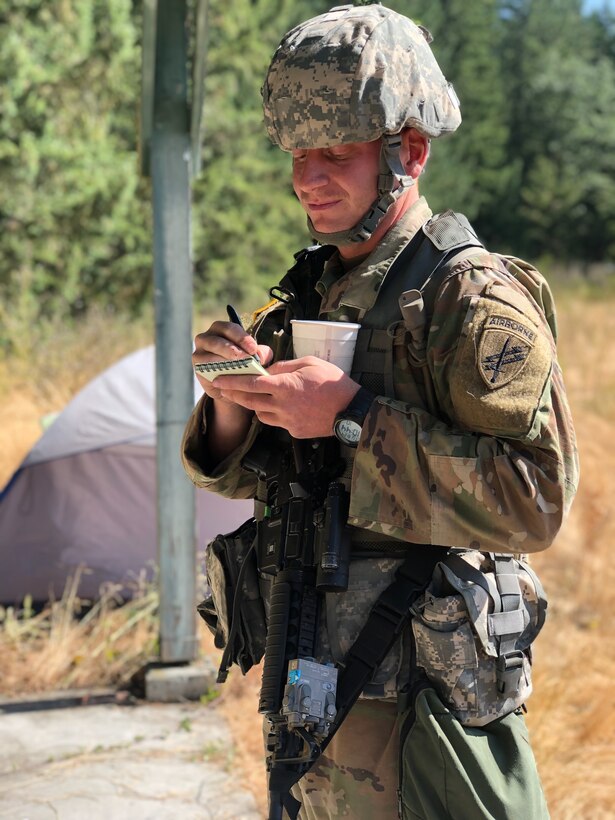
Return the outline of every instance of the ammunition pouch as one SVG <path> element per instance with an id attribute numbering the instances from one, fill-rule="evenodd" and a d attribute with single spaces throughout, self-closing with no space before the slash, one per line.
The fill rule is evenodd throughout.
<path id="1" fill-rule="evenodd" d="M 256 533 L 256 523 L 254 519 L 249 519 L 232 533 L 218 536 L 205 547 L 206 578 L 211 594 L 197 606 L 197 610 L 214 636 L 215 647 L 224 651 L 218 674 L 218 683 L 226 680 L 229 668 L 235 662 L 244 674 L 264 656 L 267 629 L 264 604 L 260 588 L 255 549 Z"/>
<path id="2" fill-rule="evenodd" d="M 519 708 L 531 694 L 531 645 L 545 621 L 547 602 L 541 583 L 525 561 L 513 557 L 469 551 L 453 553 L 437 564 L 430 585 L 413 607 L 412 627 L 416 651 L 416 664 L 424 669 L 426 675 L 447 707 L 463 725 L 482 726 Z"/>

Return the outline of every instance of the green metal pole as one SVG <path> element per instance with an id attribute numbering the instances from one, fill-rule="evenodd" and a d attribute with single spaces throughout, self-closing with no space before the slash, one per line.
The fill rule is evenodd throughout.
<path id="1" fill-rule="evenodd" d="M 195 516 L 194 489 L 183 471 L 179 456 L 182 431 L 193 406 L 193 376 L 191 366 L 192 280 L 190 228 L 190 126 L 187 80 L 186 0 L 158 0 L 157 7 L 153 126 L 151 144 L 151 171 L 153 191 L 155 316 L 156 320 L 157 467 L 158 493 L 158 552 L 160 576 L 160 658 L 166 662 L 185 662 L 196 658 L 196 624 L 195 613 L 196 579 Z"/>

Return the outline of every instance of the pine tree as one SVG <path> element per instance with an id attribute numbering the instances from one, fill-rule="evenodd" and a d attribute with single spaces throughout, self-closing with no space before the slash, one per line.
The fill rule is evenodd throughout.
<path id="1" fill-rule="evenodd" d="M 558 259 L 599 260 L 604 258 L 613 242 L 612 216 L 615 199 L 615 76 L 612 62 L 606 57 L 597 54 L 587 19 L 582 16 L 579 0 L 519 0 L 506 6 L 507 47 L 504 52 L 511 122 L 510 156 L 514 158 L 517 174 L 509 194 L 509 232 L 518 234 L 520 248 L 529 255 L 545 253 Z"/>
<path id="2" fill-rule="evenodd" d="M 265 298 L 268 288 L 276 284 L 293 261 L 293 253 L 310 241 L 305 225 L 305 217 L 292 192 L 290 156 L 269 142 L 264 129 L 260 91 L 270 59 L 284 33 L 306 17 L 320 13 L 325 9 L 286 0 L 267 0 L 263 2 L 240 0 L 229 5 L 221 0 L 211 0 L 209 11 L 210 30 L 204 120 L 203 173 L 194 186 L 194 250 L 197 296 L 200 302 L 219 305 L 223 295 L 247 306 Z"/>
<path id="3" fill-rule="evenodd" d="M 139 305 L 148 296 L 151 266 L 147 200 L 138 177 L 136 150 L 136 107 L 139 71 L 138 35 L 129 0 L 82 0 L 74 2 L 23 0 L 6 4 L 0 16 L 0 108 L 3 113 L 0 126 L 0 295 L 5 318 L 17 310 L 25 317 L 57 313 L 77 314 L 94 300 L 118 304 Z"/>
<path id="4" fill-rule="evenodd" d="M 485 241 L 490 242 L 498 237 L 497 215 L 510 175 L 506 157 L 508 130 L 500 58 L 500 30 L 497 0 L 475 0 L 471 4 L 460 0 L 408 0 L 397 5 L 398 10 L 427 27 L 434 37 L 432 49 L 447 79 L 451 81 L 460 100 L 463 122 L 455 134 L 435 140 L 423 187 L 433 208 L 438 211 L 448 207 L 459 210 L 466 214 Z"/>

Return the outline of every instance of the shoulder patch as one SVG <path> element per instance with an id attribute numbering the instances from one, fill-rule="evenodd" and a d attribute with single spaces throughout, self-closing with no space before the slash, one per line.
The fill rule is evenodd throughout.
<path id="1" fill-rule="evenodd" d="M 525 315 L 512 306 L 488 297 L 479 297 L 472 309 L 452 363 L 450 393 L 454 415 L 465 428 L 490 434 L 516 437 L 528 433 L 538 410 L 551 369 L 554 352 L 549 334 L 535 325 L 531 316 Z"/>
<path id="2" fill-rule="evenodd" d="M 536 339 L 536 332 L 521 322 L 506 316 L 495 314 L 489 317 L 483 329 L 478 348 L 477 357 L 478 370 L 488 388 L 496 389 L 505 385 L 521 374 Z"/>

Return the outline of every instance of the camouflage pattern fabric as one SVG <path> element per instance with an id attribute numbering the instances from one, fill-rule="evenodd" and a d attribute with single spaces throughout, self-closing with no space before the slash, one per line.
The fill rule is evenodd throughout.
<path id="1" fill-rule="evenodd" d="M 574 494 L 578 473 L 574 433 L 555 351 L 553 306 L 545 296 L 546 317 L 539 309 L 537 297 L 545 292 L 545 283 L 520 263 L 483 252 L 454 268 L 441 286 L 430 310 L 434 313 L 422 348 L 408 347 L 408 336 L 402 324 L 395 332 L 393 372 L 395 397 L 378 396 L 367 418 L 351 472 L 351 525 L 412 543 L 429 543 L 504 553 L 532 552 L 547 547 L 557 531 Z M 431 213 L 424 199 L 417 201 L 367 260 L 345 274 L 335 253 L 328 262 L 317 287 L 321 295 L 321 316 L 335 319 L 361 317 L 374 305 L 379 287 L 394 259 Z M 187 425 L 184 443 L 184 464 L 195 484 L 234 498 L 255 496 L 257 480 L 239 464 L 261 428 L 256 419 L 244 444 L 209 474 L 206 468 L 206 415 L 201 402 Z M 501 320 L 514 324 L 515 338 L 533 333 L 532 345 L 523 346 L 524 366 L 499 388 L 486 384 L 478 351 L 484 333 L 501 332 Z M 356 634 L 378 594 L 384 570 L 375 560 L 360 582 L 374 593 L 357 595 L 352 612 L 345 608 L 348 596 L 328 605 L 328 631 L 321 637 L 323 657 L 339 660 L 340 639 L 334 628 Z M 259 315 L 257 336 L 267 342 L 281 325 L 283 314 L 274 303 Z M 377 675 L 376 696 L 389 697 L 395 689 L 399 660 L 393 652 L 386 665 L 388 678 Z M 492 331 L 489 322 L 495 316 L 497 331 Z M 507 367 L 505 354 L 500 363 L 501 370 Z"/>
<path id="2" fill-rule="evenodd" d="M 575 494 L 579 476 L 575 435 L 555 348 L 553 310 L 548 298 L 546 318 L 539 305 L 547 284 L 517 261 L 482 252 L 453 269 L 426 310 L 430 315 L 422 350 L 408 345 L 408 335 L 402 326 L 397 329 L 393 364 L 394 396 L 379 396 L 368 413 L 353 464 L 349 524 L 404 541 L 506 553 L 529 553 L 547 548 L 557 533 Z M 322 297 L 320 318 L 339 319 L 364 315 L 376 301 L 378 288 L 397 254 L 431 212 L 421 198 L 388 233 L 372 255 L 348 273 L 343 273 L 336 253 L 329 261 L 317 287 Z M 213 471 L 206 470 L 206 415 L 200 403 L 186 427 L 183 449 L 184 467 L 195 484 L 230 497 L 251 497 L 256 492 L 256 479 L 239 464 L 259 432 L 256 420 L 245 443 Z M 513 376 L 489 386 L 484 377 L 491 353 L 478 356 L 484 334 L 500 333 L 499 366 L 504 378 L 508 367 L 517 369 Z M 504 348 L 507 338 L 519 339 L 519 333 L 503 333 L 501 321 L 522 326 L 534 339 L 517 352 Z M 260 316 L 259 341 L 267 342 L 282 320 L 274 306 Z M 520 356 L 526 360 L 521 368 L 511 359 Z"/>
<path id="3" fill-rule="evenodd" d="M 445 79 L 429 46 L 430 34 L 406 17 L 380 5 L 340 7 L 300 24 L 286 35 L 274 55 L 262 89 L 265 124 L 271 140 L 285 150 L 327 147 L 336 144 L 374 140 L 386 133 L 395 135 L 405 127 L 414 127 L 427 137 L 434 138 L 456 129 L 461 121 L 458 100 L 452 87 Z"/>
<path id="4" fill-rule="evenodd" d="M 456 266 L 439 288 L 432 305 L 425 308 L 431 315 L 423 349 L 414 351 L 422 367 L 410 367 L 407 348 L 400 343 L 395 350 L 395 397 L 378 397 L 365 422 L 355 458 L 349 521 L 354 525 L 412 542 L 507 553 L 530 553 L 551 545 L 573 500 L 579 478 L 576 441 L 551 327 L 532 294 L 532 284 L 515 262 L 484 252 Z M 412 487 L 411 505 L 406 501 L 408 486 Z"/>
<path id="5" fill-rule="evenodd" d="M 425 305 L 425 335 L 423 340 L 412 340 L 401 322 L 390 330 L 395 339 L 393 369 L 394 395 L 377 397 L 367 417 L 352 468 L 350 525 L 405 541 L 505 553 L 530 552 L 546 548 L 554 538 L 577 490 L 578 468 L 575 437 L 555 348 L 555 320 L 546 284 L 527 264 L 478 251 L 476 255 L 454 267 Z M 318 768 L 300 785 L 307 803 L 304 817 L 394 817 L 394 789 L 381 791 L 370 785 L 385 777 L 372 764 L 349 763 L 378 737 L 373 725 L 363 730 L 346 721 L 338 736 L 349 740 L 343 748 L 332 743 Z M 397 255 L 432 212 L 421 198 L 387 234 L 371 256 L 346 273 L 335 253 L 327 263 L 317 287 L 321 297 L 320 318 L 360 320 L 374 304 L 382 281 Z M 184 467 L 195 484 L 230 497 L 253 497 L 258 483 L 240 464 L 257 435 L 261 425 L 255 419 L 245 443 L 212 470 L 207 461 L 207 401 L 200 401 L 186 427 L 183 446 Z M 319 652 L 333 656 L 366 616 L 377 593 L 340 601 L 340 611 L 330 610 Z M 260 342 L 271 343 L 284 315 L 275 303 L 259 313 L 255 332 Z M 393 653 L 380 696 L 385 697 L 401 685 L 408 670 Z M 398 775 L 393 755 L 383 767 L 395 781 Z M 374 585 L 386 569 L 373 560 Z M 447 816 L 409 810 L 404 817 Z M 377 702 L 359 701 L 353 710 L 375 706 Z M 528 743 L 526 776 L 531 779 Z M 360 583 L 369 588 L 369 570 Z M 380 794 L 383 807 L 374 808 Z"/>
<path id="6" fill-rule="evenodd" d="M 357 702 L 324 753 L 293 789 L 294 796 L 301 801 L 300 820 L 326 820 L 343 817 L 359 820 L 392 820 L 397 817 L 398 796 L 399 736 L 396 702 L 362 700 Z"/>
<path id="7" fill-rule="evenodd" d="M 454 717 L 430 687 L 418 691 L 412 710 L 398 715 L 396 702 L 359 700 L 327 749 L 311 770 L 292 790 L 301 803 L 300 820 L 331 820 L 342 817 L 358 820 L 392 820 L 398 817 L 398 777 L 400 730 L 404 736 L 403 775 L 400 795 L 403 820 L 490 820 L 494 818 L 526 818 L 530 820 L 548 820 L 549 816 L 523 716 L 513 713 L 482 728 L 464 728 Z"/>
<path id="8" fill-rule="evenodd" d="M 491 625 L 492 612 L 499 611 L 499 598 L 492 559 L 476 551 L 459 554 L 471 566 L 480 569 L 489 591 L 467 577 L 459 577 L 445 560 L 438 565 L 429 587 L 413 607 L 412 627 L 416 642 L 416 664 L 423 669 L 449 710 L 465 726 L 482 726 L 514 711 L 527 701 L 532 692 L 530 647 L 544 621 L 546 602 L 542 597 L 542 588 L 530 568 L 522 561 L 513 561 L 520 587 L 522 624 L 514 648 L 521 653 L 522 669 L 517 690 L 506 694 L 499 693 L 496 660 L 499 654 L 499 643 Z"/>
<path id="9" fill-rule="evenodd" d="M 323 616 L 321 616 L 316 651 L 319 658 L 341 662 L 361 631 L 366 619 L 366 615 L 380 595 L 393 580 L 396 569 L 404 561 L 388 558 L 374 558 L 355 560 L 350 563 L 348 590 L 340 593 L 326 593 Z M 364 692 L 363 697 L 378 698 L 396 698 L 399 675 L 402 663 L 402 641 L 398 640 L 374 675 Z"/>

